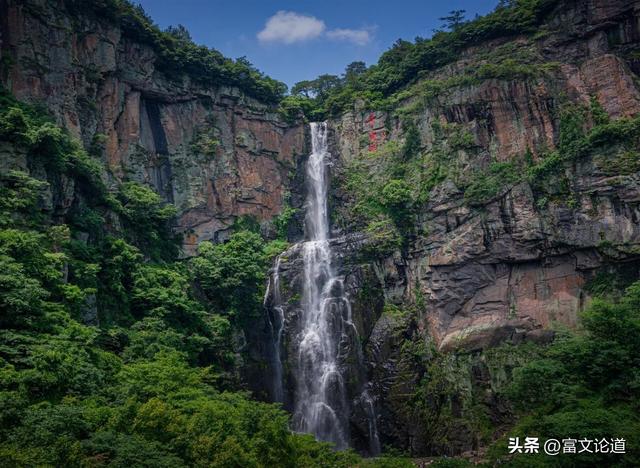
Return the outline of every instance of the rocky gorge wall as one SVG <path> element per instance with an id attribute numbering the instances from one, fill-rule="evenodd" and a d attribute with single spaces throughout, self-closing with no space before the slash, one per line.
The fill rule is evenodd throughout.
<path id="1" fill-rule="evenodd" d="M 550 75 L 530 78 L 488 79 L 466 86 L 453 86 L 418 108 L 414 105 L 419 96 L 409 97 L 409 112 L 419 133 L 422 152 L 434 153 L 443 139 L 450 151 L 448 164 L 460 169 L 453 179 L 435 185 L 426 204 L 419 206 L 416 221 L 428 235 L 416 236 L 399 266 L 386 259 L 385 270 L 388 296 L 393 299 L 415 294 L 414 287 L 426 298 L 430 310 L 429 327 L 441 349 L 481 346 L 501 329 L 548 327 L 555 321 L 571 326 L 588 299 L 583 287 L 587 277 L 612 256 L 619 262 L 629 258 L 640 238 L 638 222 L 640 192 L 635 165 L 619 172 L 613 166 L 623 149 L 613 147 L 573 164 L 561 178 L 549 182 L 549 193 L 543 207 L 533 182 L 507 183 L 488 201 L 477 203 L 464 198 L 464 176 L 493 163 L 522 158 L 528 150 L 534 162 L 558 145 L 561 129 L 560 117 L 562 105 L 588 106 L 594 98 L 611 119 L 634 116 L 640 112 L 640 95 L 635 57 L 628 60 L 629 49 L 638 48 L 640 12 L 635 2 L 621 1 L 590 5 L 580 2 L 562 4 L 549 27 L 542 39 L 515 38 L 507 48 L 527 49 L 533 67 L 554 63 L 554 71 Z M 355 112 L 335 121 L 336 152 L 344 162 L 365 156 L 376 146 L 405 137 L 401 117 L 383 112 Z M 472 50 L 457 62 L 427 78 L 440 81 L 484 65 L 481 50 Z M 468 140 L 462 147 L 451 141 L 462 136 Z M 603 243 L 617 252 L 603 253 Z M 569 190 L 556 184 L 569 182 Z M 563 199 L 563 190 L 572 200 Z"/>
<path id="2" fill-rule="evenodd" d="M 638 51 L 640 8 L 632 1 L 561 2 L 544 28 L 534 35 L 498 40 L 469 49 L 453 63 L 427 75 L 406 93 L 392 111 L 369 110 L 363 105 L 328 123 L 333 133 L 332 193 L 333 249 L 350 298 L 359 342 L 345 338 L 341 361 L 343 375 L 349 376 L 352 444 L 367 452 L 370 435 L 370 420 L 363 392 L 372 398 L 381 443 L 399 447 L 413 454 L 458 453 L 479 447 L 509 420 L 509 409 L 499 394 L 514 367 L 540 344 L 552 341 L 556 327 L 577 327 L 581 310 L 591 301 L 590 283 L 603 274 L 619 275 L 631 281 L 639 277 L 640 201 L 638 142 L 607 141 L 579 159 L 533 179 L 516 174 L 495 176 L 491 169 L 513 165 L 516 173 L 541 165 L 554 151 L 561 156 L 568 115 L 582 114 L 584 109 L 602 109 L 608 122 L 636 116 L 640 111 Z M 361 214 L 368 197 L 375 200 L 392 177 L 407 180 L 414 206 L 409 229 L 404 225 L 403 241 L 382 252 L 370 247 L 379 242 L 378 221 Z M 279 272 L 283 287 L 285 324 L 281 352 L 284 368 L 285 395 L 294 388 L 287 364 L 300 306 L 301 259 L 295 248 L 282 255 Z M 398 163 L 412 127 L 418 133 L 420 161 Z M 489 182 L 497 186 L 489 195 L 473 200 L 470 189 Z M 596 127 L 595 112 L 585 111 L 580 132 Z M 401 209 L 390 204 L 391 219 Z M 527 352 L 502 347 L 507 343 Z M 268 321 L 278 320 L 271 309 Z"/>
<path id="3" fill-rule="evenodd" d="M 236 88 L 224 86 L 202 86 L 186 74 L 169 78 L 160 68 L 158 54 L 149 46 L 128 36 L 120 26 L 106 19 L 69 11 L 67 3 L 37 0 L 21 1 L 3 0 L 0 4 L 0 36 L 1 40 L 0 75 L 3 85 L 19 99 L 45 106 L 57 121 L 101 157 L 108 169 L 105 178 L 112 187 L 122 181 L 136 181 L 150 185 L 178 210 L 176 230 L 184 235 L 184 250 L 192 254 L 200 240 L 223 240 L 228 229 L 239 216 L 250 215 L 261 221 L 268 221 L 282 210 L 291 175 L 297 168 L 296 157 L 304 152 L 305 139 L 303 126 L 284 123 L 274 108 L 246 95 Z"/>
<path id="4" fill-rule="evenodd" d="M 332 245 L 335 264 L 350 300 L 353 331 L 342 343 L 340 365 L 350 400 L 351 445 L 367 453 L 374 431 L 382 442 L 413 454 L 458 453 L 479 447 L 510 421 L 510 411 L 500 393 L 514 367 L 540 344 L 551 340 L 557 325 L 573 327 L 592 296 L 588 285 L 602 273 L 638 279 L 640 196 L 638 146 L 625 141 L 600 142 L 582 156 L 533 179 L 521 175 L 553 158 L 554 151 L 564 151 L 567 115 L 583 115 L 578 131 L 607 126 L 596 119 L 614 122 L 640 114 L 639 8 L 636 1 L 562 1 L 542 29 L 534 34 L 499 39 L 467 49 L 455 62 L 425 75 L 386 110 L 369 109 L 359 102 L 353 111 L 330 120 Z M 289 193 L 298 213 L 289 229 L 289 241 L 301 240 L 303 207 L 301 156 L 308 152 L 305 126 L 285 123 L 273 108 L 232 87 L 204 86 L 183 75 L 179 79 L 163 74 L 154 49 L 124 34 L 120 27 L 96 17 L 71 15 L 63 2 L 0 0 L 0 80 L 19 99 L 43 105 L 108 166 L 104 178 L 111 187 L 128 180 L 146 183 L 178 208 L 176 230 L 184 235 L 184 250 L 189 255 L 202 240 L 223 241 L 236 219 L 245 214 L 266 222 L 282 211 Z M 279 279 L 284 320 L 281 340 L 276 341 L 278 319 L 272 297 L 267 296 L 265 316 L 246 337 L 249 358 L 244 369 L 247 384 L 259 398 L 275 400 L 271 386 L 275 355 L 281 356 L 284 407 L 291 409 L 293 343 L 300 315 L 303 264 L 299 245 L 280 255 Z M 383 217 L 369 216 L 361 192 L 373 196 L 375 210 L 390 180 L 405 180 L 412 207 L 388 204 Z M 62 211 L 71 204 L 72 188 L 52 196 Z M 418 138 L 410 156 L 402 155 L 412 132 Z M 480 197 L 470 196 L 476 187 L 484 188 Z M 518 351 L 503 345 L 524 345 Z"/>

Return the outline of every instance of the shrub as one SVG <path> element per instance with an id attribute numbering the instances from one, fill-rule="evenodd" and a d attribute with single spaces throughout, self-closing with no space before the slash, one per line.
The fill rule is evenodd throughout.
<path id="1" fill-rule="evenodd" d="M 414 123 L 408 126 L 408 127 L 405 133 L 405 140 L 402 149 L 402 156 L 405 161 L 409 160 L 417 156 L 420 151 L 421 147 L 421 143 L 420 134 Z"/>
<path id="2" fill-rule="evenodd" d="M 636 402 L 639 396 L 637 365 L 640 359 L 640 283 L 636 282 L 629 287 L 622 299 L 616 301 L 596 299 L 582 316 L 583 331 L 564 334 L 554 341 L 544 352 L 542 356 L 514 371 L 514 381 L 510 390 L 511 399 L 522 412 L 532 416 L 522 418 L 510 434 L 541 434 L 549 438 L 585 437 L 589 438 L 618 437 L 626 439 L 627 454 L 615 459 L 623 466 L 633 466 L 640 458 L 638 447 L 640 428 Z M 560 462 L 569 461 L 584 466 L 607 466 L 613 458 L 610 454 L 560 455 Z M 548 466 L 549 462 L 546 458 L 541 466 Z"/>
<path id="3" fill-rule="evenodd" d="M 132 233 L 131 240 L 137 244 L 154 258 L 175 258 L 178 248 L 178 239 L 171 233 L 170 223 L 177 211 L 173 205 L 165 203 L 158 194 L 146 186 L 133 182 L 126 182 L 120 186 L 118 197 L 119 203 L 116 207 L 125 220 Z"/>
<path id="4" fill-rule="evenodd" d="M 381 258 L 389 255 L 402 246 L 402 239 L 398 230 L 391 218 L 387 216 L 381 215 L 377 219 L 370 222 L 365 230 L 367 237 L 363 252 L 366 256 L 376 258 Z"/>
<path id="5" fill-rule="evenodd" d="M 382 203 L 383 205 L 395 210 L 402 210 L 411 204 L 411 189 L 406 181 L 396 179 L 388 182 L 382 189 Z"/>
<path id="6" fill-rule="evenodd" d="M 279 241 L 271 244 L 265 243 L 258 233 L 247 231 L 240 231 L 233 234 L 225 244 L 216 244 L 205 242 L 200 244 L 197 256 L 190 261 L 190 269 L 192 276 L 206 297 L 217 310 L 229 314 L 237 319 L 240 324 L 249 323 L 256 314 L 260 313 L 267 271 L 273 259 L 275 249 L 279 253 L 287 244 Z M 275 243 L 277 249 L 272 248 Z"/>
<path id="7" fill-rule="evenodd" d="M 518 181 L 520 176 L 517 168 L 513 162 L 495 162 L 490 165 L 488 169 L 477 173 L 466 189 L 464 196 L 466 202 L 472 205 L 481 205 L 488 202 L 501 193 L 504 188 Z"/>

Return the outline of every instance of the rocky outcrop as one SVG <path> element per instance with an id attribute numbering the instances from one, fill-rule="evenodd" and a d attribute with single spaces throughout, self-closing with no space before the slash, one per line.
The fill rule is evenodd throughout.
<path id="1" fill-rule="evenodd" d="M 351 443 L 361 451 L 369 451 L 374 431 L 381 442 L 417 453 L 457 453 L 477 447 L 476 428 L 467 424 L 470 401 L 480 404 L 494 426 L 507 422 L 509 413 L 498 394 L 516 360 L 507 355 L 491 361 L 489 352 L 502 343 L 544 343 L 552 339 L 555 324 L 573 327 L 591 298 L 586 284 L 600 272 L 621 271 L 628 277 L 638 279 L 640 251 L 640 165 L 637 152 L 616 143 L 569 164 L 541 184 L 505 182 L 490 199 L 472 203 L 465 197 L 464 182 L 493 163 L 530 159 L 536 163 L 560 144 L 561 111 L 568 103 L 579 109 L 597 104 L 613 120 L 640 114 L 639 6 L 632 0 L 562 0 L 537 34 L 498 39 L 466 49 L 455 62 L 425 75 L 394 113 L 361 106 L 329 122 L 332 138 L 332 208 L 350 206 L 342 177 L 350 161 L 383 150 L 386 144 L 402 145 L 410 125 L 418 129 L 420 152 L 435 156 L 447 148 L 446 168 L 454 168 L 457 176 L 439 179 L 415 208 L 410 231 L 397 251 L 372 256 L 366 226 L 335 222 L 332 243 L 335 267 L 351 304 L 352 330 L 343 338 L 339 365 L 349 397 Z M 0 0 L 0 80 L 18 99 L 43 105 L 109 169 L 102 175 L 110 188 L 130 179 L 150 185 L 179 210 L 175 229 L 183 234 L 187 255 L 203 240 L 222 240 L 238 216 L 249 215 L 266 222 L 282 210 L 288 190 L 295 208 L 303 205 L 301 157 L 306 151 L 304 126 L 286 124 L 273 108 L 230 87 L 201 85 L 186 74 L 166 76 L 152 47 L 125 34 L 121 27 L 105 18 L 74 14 L 66 9 L 69 2 Z M 266 390 L 278 358 L 283 406 L 291 409 L 293 343 L 299 330 L 303 266 L 299 244 L 279 256 L 280 299 L 274 304 L 274 271 L 271 278 L 264 322 L 246 334 L 248 359 L 244 371 L 251 389 L 262 399 L 276 399 L 276 389 Z M 50 197 L 63 210 L 69 207 L 75 190 L 61 183 Z M 445 406 L 451 419 L 425 418 L 420 405 L 437 413 Z M 303 212 L 295 214 L 298 226 L 290 226 L 291 241 L 300 239 Z M 1 147 L 2 161 L 25 158 Z M 95 321 L 93 306 L 88 303 L 86 322 Z M 424 382 L 438 384 L 421 393 Z M 376 160 L 367 161 L 375 172 Z"/>
<path id="2" fill-rule="evenodd" d="M 415 239 L 399 264 L 386 262 L 385 281 L 397 303 L 398 282 L 403 285 L 403 300 L 411 302 L 416 291 L 426 298 L 425 321 L 440 349 L 478 349 L 520 335 L 539 339 L 554 322 L 575 327 L 577 315 L 589 300 L 583 286 L 596 270 L 611 261 L 634 260 L 640 240 L 638 172 L 615 173 L 608 171 L 625 152 L 621 147 L 593 158 L 580 161 L 550 184 L 570 181 L 569 193 L 554 186 L 555 201 L 538 200 L 528 182 L 504 189 L 494 200 L 480 207 L 467 204 L 459 187 L 449 180 L 434 188 L 427 204 L 419 208 L 417 231 L 430 233 Z M 626 50 L 638 44 L 638 12 L 632 1 L 585 6 L 582 2 L 562 2 L 557 11 L 563 22 L 552 21 L 542 39 L 516 38 L 509 44 L 509 51 L 525 49 L 531 58 L 541 61 L 536 66 L 553 63 L 551 75 L 486 80 L 449 88 L 425 103 L 420 96 L 411 96 L 405 105 L 419 131 L 424 152 L 436 151 L 436 143 L 443 138 L 437 129 L 450 127 L 467 134 L 472 148 L 456 148 L 451 164 L 461 168 L 462 174 L 485 166 L 491 161 L 511 161 L 530 151 L 534 159 L 558 145 L 559 115 L 562 105 L 588 106 L 594 98 L 612 119 L 640 114 L 640 89 Z M 362 112 L 350 112 L 335 122 L 336 152 L 346 163 L 364 152 L 375 151 L 385 140 L 402 141 L 404 129 L 400 117 L 383 112 Z M 491 45 L 498 50 L 503 43 L 475 47 L 454 63 L 425 77 L 438 82 L 480 67 L 493 57 L 485 51 Z M 600 247 L 610 244 L 621 246 L 614 255 Z"/>
<path id="3" fill-rule="evenodd" d="M 104 176 L 114 185 L 123 179 L 147 183 L 178 209 L 177 231 L 183 233 L 186 253 L 192 252 L 201 240 L 223 240 L 226 231 L 238 216 L 251 215 L 261 221 L 270 219 L 281 211 L 297 156 L 304 152 L 304 131 L 302 126 L 289 126 L 283 122 L 273 108 L 243 94 L 238 89 L 225 87 L 203 87 L 185 75 L 178 78 L 166 77 L 158 67 L 158 58 L 152 48 L 127 36 L 118 25 L 106 19 L 78 15 L 66 10 L 66 3 L 40 0 L 21 1 L 3 0 L 0 4 L 0 36 L 1 40 L 0 75 L 2 82 L 18 99 L 45 105 L 59 122 L 103 159 L 110 172 Z"/>
<path id="4" fill-rule="evenodd" d="M 393 113 L 359 108 L 331 121 L 334 185 L 331 204 L 343 219 L 352 195 L 345 187 L 345 172 L 356 159 L 375 173 L 381 152 L 402 145 L 409 125 L 414 125 L 420 136 L 421 152 L 436 157 L 444 146 L 449 152 L 445 164 L 457 173 L 434 186 L 427 201 L 416 207 L 414 222 L 406 243 L 392 255 L 373 258 L 367 254 L 368 235 L 356 221 L 339 219 L 334 227 L 336 266 L 345 279 L 360 343 L 351 343 L 343 361 L 355 383 L 350 387 L 352 444 L 367 451 L 368 423 L 365 406 L 373 401 L 381 443 L 401 447 L 414 454 L 459 453 L 479 447 L 478 428 L 469 424 L 478 408 L 494 428 L 509 421 L 509 410 L 498 393 L 518 359 L 507 354 L 494 362 L 489 350 L 501 344 L 549 343 L 557 325 L 576 327 L 580 313 L 592 299 L 587 284 L 600 273 L 617 271 L 633 280 L 640 275 L 640 176 L 637 150 L 613 143 L 564 167 L 545 181 L 501 182 L 501 189 L 488 200 L 472 203 L 464 195 L 464 181 L 494 162 L 520 161 L 527 157 L 536 163 L 558 146 L 561 132 L 560 113 L 568 105 L 588 109 L 594 99 L 611 120 L 640 115 L 637 56 L 639 13 L 636 2 L 622 1 L 561 2 L 545 29 L 535 36 L 502 39 L 467 50 L 457 61 L 424 77 L 441 89 L 436 95 L 420 95 L 421 86 Z M 292 289 L 285 295 L 285 327 L 282 360 L 287 369 L 287 341 L 295 330 L 300 268 L 295 252 L 288 252 L 282 265 L 281 282 Z M 458 80 L 487 64 L 501 61 L 500 51 L 527 56 L 531 66 L 507 76 Z M 452 380 L 445 385 L 443 395 L 436 394 L 443 377 L 428 366 L 446 365 Z M 366 369 L 348 369 L 348 365 L 364 361 Z M 415 408 L 428 405 L 432 420 Z M 368 403 L 361 398 L 366 389 Z"/>

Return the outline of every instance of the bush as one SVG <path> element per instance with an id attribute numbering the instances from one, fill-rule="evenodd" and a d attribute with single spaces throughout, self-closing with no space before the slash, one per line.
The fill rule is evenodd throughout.
<path id="1" fill-rule="evenodd" d="M 540 434 L 547 438 L 626 438 L 627 453 L 623 456 L 613 456 L 609 454 L 583 454 L 559 455 L 557 463 L 568 462 L 583 466 L 606 466 L 614 460 L 622 466 L 635 466 L 640 460 L 640 421 L 637 404 L 640 393 L 639 377 L 637 367 L 640 362 L 640 282 L 636 282 L 627 289 L 625 295 L 617 302 L 600 299 L 595 300 L 582 316 L 583 331 L 564 334 L 545 350 L 542 356 L 514 371 L 514 381 L 510 391 L 511 399 L 523 413 L 531 416 L 522 419 L 509 434 Z M 541 460 L 542 466 L 552 466 L 548 457 Z"/>
<path id="2" fill-rule="evenodd" d="M 247 231 L 240 231 L 232 235 L 227 243 L 221 244 L 215 244 L 207 242 L 200 244 L 197 256 L 190 261 L 190 269 L 192 276 L 201 290 L 214 308 L 236 317 L 242 324 L 249 323 L 256 314 L 260 313 L 266 278 L 266 273 L 276 253 L 280 253 L 287 244 L 282 242 L 265 243 L 258 233 Z"/>
<path id="3" fill-rule="evenodd" d="M 464 195 L 465 201 L 471 205 L 481 205 L 490 201 L 501 193 L 506 187 L 519 181 L 520 175 L 518 170 L 514 163 L 510 162 L 493 162 L 487 170 L 477 173 L 466 189 Z"/>
<path id="4" fill-rule="evenodd" d="M 402 239 L 398 230 L 391 218 L 387 216 L 382 215 L 375 220 L 369 223 L 365 230 L 367 237 L 363 252 L 367 257 L 382 258 L 391 254 L 401 247 L 402 243 Z"/>
<path id="5" fill-rule="evenodd" d="M 171 78 L 182 79 L 186 73 L 191 80 L 207 85 L 218 85 L 236 86 L 247 94 L 268 104 L 276 104 L 282 99 L 287 88 L 285 84 L 266 76 L 244 58 L 240 58 L 235 61 L 225 57 L 217 50 L 195 44 L 185 34 L 176 34 L 178 27 L 162 32 L 140 6 L 136 6 L 127 0 L 103 0 L 88 2 L 77 0 L 65 0 L 66 7 L 72 14 L 85 16 L 92 15 L 111 22 L 120 27 L 124 35 L 150 46 L 158 58 L 155 66 Z"/>
<path id="6" fill-rule="evenodd" d="M 406 161 L 411 159 L 418 155 L 420 151 L 421 147 L 421 143 L 420 134 L 415 124 L 408 125 L 405 135 L 405 139 L 404 144 L 402 150 L 403 159 Z"/>
<path id="7" fill-rule="evenodd" d="M 382 190 L 382 203 L 383 205 L 395 210 L 400 210 L 404 209 L 410 205 L 412 197 L 411 194 L 411 190 L 408 184 L 403 180 L 392 180 L 385 185 Z"/>
<path id="8" fill-rule="evenodd" d="M 23 109 L 19 107 L 10 107 L 0 115 L 0 138 L 10 141 L 14 141 L 21 142 L 27 140 L 27 133 L 29 126 L 26 115 Z"/>
<path id="9" fill-rule="evenodd" d="M 0 175 L 0 226 L 7 226 L 24 223 L 28 225 L 34 223 L 41 221 L 41 213 L 37 205 L 41 194 L 48 185 L 46 182 L 30 177 L 27 173 L 20 171 L 9 171 L 5 174 Z"/>
<path id="10" fill-rule="evenodd" d="M 131 233 L 130 239 L 146 252 L 156 259 L 168 259 L 173 258 L 177 255 L 179 239 L 171 233 L 170 224 L 176 213 L 176 209 L 173 205 L 165 203 L 158 194 L 148 187 L 132 182 L 127 182 L 120 186 L 118 197 L 120 204 L 115 206 L 124 219 Z"/>

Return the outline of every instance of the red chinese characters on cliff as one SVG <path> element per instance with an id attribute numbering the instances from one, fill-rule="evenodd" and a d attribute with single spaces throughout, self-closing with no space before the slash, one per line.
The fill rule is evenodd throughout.
<path id="1" fill-rule="evenodd" d="M 378 143 L 384 142 L 385 137 L 385 133 L 384 129 L 375 130 L 375 124 L 376 118 L 375 113 L 371 112 L 368 116 L 365 122 L 369 130 L 368 134 L 369 140 L 368 152 L 373 152 L 377 151 Z"/>

